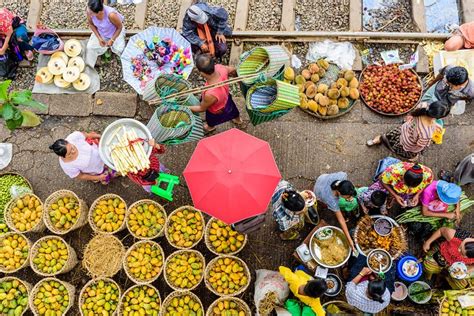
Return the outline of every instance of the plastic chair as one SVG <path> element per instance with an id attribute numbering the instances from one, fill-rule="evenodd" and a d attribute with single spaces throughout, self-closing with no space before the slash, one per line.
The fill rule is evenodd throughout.
<path id="1" fill-rule="evenodd" d="M 174 186 L 179 184 L 180 182 L 179 177 L 177 176 L 165 173 L 160 173 L 156 184 L 151 186 L 151 192 L 156 195 L 161 197 L 169 201 L 173 201 L 173 194 Z M 162 188 L 160 184 L 166 184 L 166 189 Z"/>

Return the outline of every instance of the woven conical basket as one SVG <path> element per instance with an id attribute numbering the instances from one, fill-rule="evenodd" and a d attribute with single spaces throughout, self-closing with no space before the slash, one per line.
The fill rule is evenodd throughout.
<path id="1" fill-rule="evenodd" d="M 87 223 L 87 204 L 77 196 L 74 192 L 67 190 L 58 190 L 53 193 L 45 200 L 44 205 L 43 219 L 45 224 L 48 229 L 55 234 L 60 235 L 66 234 L 83 226 Z M 78 217 L 75 223 L 68 229 L 59 229 L 55 227 L 50 218 L 49 213 L 52 210 L 51 205 L 58 201 L 58 199 L 66 197 L 75 199 L 79 203 L 78 212 L 79 212 Z"/>

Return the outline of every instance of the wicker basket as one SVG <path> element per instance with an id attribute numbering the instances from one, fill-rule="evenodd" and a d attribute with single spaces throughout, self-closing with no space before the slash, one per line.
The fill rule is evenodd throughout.
<path id="1" fill-rule="evenodd" d="M 41 238 L 34 243 L 31 249 L 30 254 L 30 265 L 34 272 L 41 276 L 45 277 L 49 277 L 69 272 L 76 266 L 78 262 L 77 255 L 74 249 L 62 238 L 58 236 L 46 236 Z M 65 244 L 68 254 L 68 258 L 65 264 L 60 270 L 55 273 L 45 273 L 39 270 L 34 263 L 34 259 L 38 253 L 38 250 L 42 242 L 44 242 L 53 239 L 58 240 Z"/>
<path id="2" fill-rule="evenodd" d="M 119 310 L 118 314 L 119 316 L 123 316 L 124 315 L 123 310 L 123 301 L 127 294 L 135 288 L 138 287 L 143 287 L 152 288 L 158 295 L 159 304 L 160 306 L 160 311 L 162 306 L 161 302 L 161 298 L 160 293 L 157 288 L 150 284 L 146 284 L 144 285 L 135 285 L 126 290 L 123 294 L 121 298 L 120 304 L 118 310 Z"/>
<path id="3" fill-rule="evenodd" d="M 149 81 L 144 89 L 143 94 L 143 101 L 150 101 L 159 99 L 173 93 L 177 93 L 191 89 L 191 84 L 187 81 L 181 76 L 174 74 L 158 74 L 154 80 Z M 191 95 L 183 95 L 185 96 L 178 97 L 171 100 L 177 104 L 186 105 Z"/>
<path id="4" fill-rule="evenodd" d="M 30 258 L 32 244 L 30 240 L 24 235 L 20 233 L 13 232 L 9 232 L 0 236 L 0 247 L 2 247 L 3 243 L 3 239 L 8 237 L 9 236 L 14 235 L 18 235 L 22 237 L 27 241 L 28 249 L 28 255 L 24 262 L 23 263 L 19 268 L 12 270 L 6 270 L 4 266 L 0 265 L 0 272 L 3 273 L 7 274 L 14 273 L 24 268 L 29 266 L 29 256 Z"/>
<path id="5" fill-rule="evenodd" d="M 165 235 L 167 240 L 174 248 L 181 249 L 190 249 L 194 247 L 200 242 L 203 237 L 204 233 L 201 234 L 198 239 L 194 241 L 192 245 L 188 247 L 184 247 L 178 246 L 172 241 L 169 231 L 169 226 L 171 219 L 177 212 L 185 210 L 189 210 L 197 212 L 200 216 L 200 220 L 202 225 L 203 231 L 205 228 L 205 222 L 202 212 L 191 206 L 183 206 L 175 210 L 168 215 L 167 222 L 165 226 Z"/>
<path id="6" fill-rule="evenodd" d="M 212 223 L 216 222 L 219 220 L 215 218 L 211 218 L 208 222 L 206 226 L 204 238 L 205 243 L 208 249 L 213 253 L 219 256 L 219 255 L 223 255 L 224 253 L 218 253 L 210 240 L 210 231 Z M 241 247 L 235 251 L 227 253 L 225 253 L 225 255 L 235 255 L 239 253 L 244 248 L 247 243 L 248 239 L 248 237 L 246 234 L 242 234 L 238 233 L 239 235 L 243 235 L 244 236 L 244 240 Z"/>
<path id="7" fill-rule="evenodd" d="M 93 238 L 92 238 L 86 246 L 83 253 L 83 258 L 82 263 L 83 267 L 87 270 L 88 274 L 94 278 L 113 277 L 117 272 L 121 270 L 122 266 L 123 259 L 126 251 L 123 245 L 119 239 L 112 235 L 104 234 L 98 234 Z M 100 240 L 100 238 L 104 239 L 108 239 L 109 243 L 114 243 L 116 247 L 120 249 L 119 251 L 120 253 L 119 258 L 115 260 L 116 262 L 115 266 L 108 268 L 106 272 L 99 272 L 95 266 L 91 265 L 91 263 L 87 261 L 87 257 L 94 254 L 99 256 L 105 260 L 110 258 L 109 254 L 110 250 L 110 244 L 102 245 L 103 240 Z M 99 249 L 94 249 L 100 253 L 92 253 L 91 246 L 92 243 L 98 243 L 103 248 Z M 111 263 L 110 259 L 108 262 Z"/>
<path id="8" fill-rule="evenodd" d="M 145 284 L 149 284 L 155 281 L 159 277 L 163 270 L 165 254 L 161 246 L 156 242 L 149 240 L 144 240 L 136 243 L 131 246 L 127 251 L 124 258 L 123 263 L 123 270 L 124 268 L 126 274 L 130 280 L 131 280 L 135 283 L 141 285 Z M 146 280 L 142 280 L 138 279 L 131 274 L 127 263 L 127 259 L 131 252 L 140 245 L 147 244 L 147 243 L 152 245 L 152 246 L 156 247 L 160 250 L 162 258 L 162 266 L 158 274 L 151 278 Z"/>
<path id="9" fill-rule="evenodd" d="M 193 300 L 198 303 L 199 303 L 202 313 L 199 315 L 204 315 L 204 308 L 202 303 L 198 296 L 193 293 L 189 291 L 176 291 L 171 293 L 170 293 L 163 302 L 162 307 L 160 311 L 160 316 L 167 316 L 166 311 L 169 306 L 174 298 L 179 298 L 185 296 L 190 296 L 192 300 Z"/>
<path id="10" fill-rule="evenodd" d="M 164 278 L 166 282 L 173 290 L 177 291 L 181 291 L 185 290 L 190 291 L 196 288 L 202 281 L 204 277 L 204 273 L 206 265 L 205 259 L 203 255 L 199 251 L 193 250 L 178 250 L 173 253 L 166 259 L 164 267 Z M 186 252 L 196 254 L 198 258 L 200 258 L 201 261 L 203 265 L 202 270 L 203 268 L 203 272 L 199 280 L 193 287 L 184 289 L 176 286 L 168 279 L 167 270 L 168 265 L 171 259 L 177 255 L 184 253 L 188 253 Z"/>
<path id="11" fill-rule="evenodd" d="M 94 232 L 98 233 L 107 234 L 112 234 L 116 233 L 125 229 L 126 223 L 125 217 L 126 217 L 127 204 L 123 198 L 118 195 L 114 194 L 106 194 L 97 198 L 92 204 L 89 210 L 88 220 L 90 225 Z M 114 199 L 116 198 L 120 199 L 121 202 L 125 204 L 125 211 L 124 218 L 120 226 L 117 230 L 111 232 L 107 232 L 100 230 L 100 229 L 95 223 L 93 219 L 94 213 L 97 206 L 100 201 L 108 199 Z"/>
<path id="12" fill-rule="evenodd" d="M 82 310 L 82 306 L 84 302 L 84 298 L 83 297 L 85 289 L 94 284 L 100 281 L 104 281 L 106 283 L 112 283 L 117 287 L 118 291 L 117 306 L 116 310 L 111 313 L 110 316 L 115 316 L 119 313 L 118 312 L 120 301 L 122 291 L 119 285 L 113 279 L 107 278 L 95 278 L 86 283 L 86 285 L 81 289 L 78 300 L 78 308 L 81 316 L 89 316 L 84 314 Z"/>
<path id="13" fill-rule="evenodd" d="M 4 277 L 0 279 L 0 283 L 16 280 L 26 287 L 27 293 L 27 297 L 29 298 L 32 289 L 32 285 L 31 284 L 16 277 Z M 24 309 L 22 313 L 18 315 L 24 315 L 25 313 L 29 308 L 29 304 L 27 304 Z"/>
<path id="14" fill-rule="evenodd" d="M 206 267 L 205 274 L 205 278 L 204 278 L 206 286 L 211 292 L 218 296 L 223 297 L 223 296 L 230 297 L 239 295 L 243 293 L 247 289 L 250 284 L 251 280 L 251 275 L 247 265 L 243 260 L 235 256 L 222 255 L 217 257 L 210 261 Z M 239 261 L 241 265 L 244 269 L 244 273 L 247 277 L 247 284 L 243 286 L 237 291 L 235 293 L 229 294 L 223 294 L 216 291 L 211 285 L 209 281 L 210 272 L 213 267 L 217 262 L 220 259 L 227 259 L 225 258 L 229 258 L 233 260 Z"/>
<path id="15" fill-rule="evenodd" d="M 220 297 L 212 303 L 209 307 L 207 311 L 206 316 L 216 316 L 218 315 L 213 312 L 213 310 L 220 302 L 227 301 L 231 301 L 235 303 L 236 303 L 237 307 L 239 310 L 244 312 L 245 316 L 249 316 L 253 315 L 248 305 L 242 300 L 238 298 L 234 297 Z"/>
<path id="16" fill-rule="evenodd" d="M 4 215 L 5 221 L 9 228 L 13 231 L 21 233 L 38 232 L 42 232 L 47 228 L 43 220 L 44 206 L 42 202 L 39 197 L 31 193 L 27 193 L 9 201 L 5 207 Z M 29 230 L 22 231 L 18 230 L 15 226 L 12 218 L 11 213 L 16 205 L 16 201 L 21 198 L 28 196 L 36 198 L 39 201 L 42 208 L 42 212 L 41 216 L 36 224 Z"/>
<path id="17" fill-rule="evenodd" d="M 44 205 L 43 219 L 45 224 L 48 229 L 55 234 L 62 235 L 66 234 L 83 226 L 87 223 L 87 204 L 77 196 L 74 192 L 67 190 L 58 190 L 53 193 L 45 200 Z M 66 230 L 61 230 L 56 228 L 50 219 L 49 213 L 51 209 L 51 205 L 59 199 L 64 197 L 73 198 L 77 200 L 79 204 L 79 215 L 76 223 Z"/>
<path id="18" fill-rule="evenodd" d="M 43 282 L 51 281 L 55 281 L 58 282 L 65 287 L 68 293 L 69 299 L 69 303 L 65 311 L 62 315 L 67 315 L 67 314 L 70 309 L 74 304 L 75 291 L 75 287 L 71 284 L 65 281 L 55 278 L 49 277 L 41 280 L 35 285 L 31 292 L 31 294 L 29 297 L 29 305 L 31 310 L 35 316 L 40 316 L 39 312 L 37 310 L 34 305 L 34 301 L 39 288 Z"/>
<path id="19" fill-rule="evenodd" d="M 165 229 L 167 215 L 165 210 L 162 205 L 152 200 L 148 199 L 143 199 L 145 200 L 140 200 L 136 202 L 129 206 L 126 216 L 126 225 L 128 230 L 129 230 L 133 237 L 138 239 L 145 240 L 150 240 L 164 235 L 164 227 Z M 132 232 L 131 228 L 129 224 L 131 209 L 132 209 L 141 205 L 143 204 L 152 204 L 159 209 L 162 213 L 165 220 L 165 222 L 163 225 L 162 229 L 156 234 L 154 236 L 148 237 L 139 236 Z"/>

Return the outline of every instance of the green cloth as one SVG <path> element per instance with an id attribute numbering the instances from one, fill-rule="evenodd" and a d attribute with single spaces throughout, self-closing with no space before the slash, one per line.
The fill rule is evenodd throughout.
<path id="1" fill-rule="evenodd" d="M 356 188 L 357 196 L 350 201 L 348 201 L 341 197 L 339 197 L 339 207 L 341 211 L 351 212 L 356 210 L 358 207 L 358 197 L 368 189 L 368 187 L 359 187 L 361 188 Z"/>
<path id="2" fill-rule="evenodd" d="M 295 299 L 288 299 L 285 303 L 284 305 L 286 310 L 293 316 L 317 316 L 315 312 L 312 309 L 312 308 L 306 305 Z"/>

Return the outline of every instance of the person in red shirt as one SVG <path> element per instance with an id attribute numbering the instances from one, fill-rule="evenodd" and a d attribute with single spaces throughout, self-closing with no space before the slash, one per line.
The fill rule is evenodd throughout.
<path id="1" fill-rule="evenodd" d="M 190 107 L 191 111 L 196 112 L 206 112 L 206 123 L 204 127 L 206 132 L 211 132 L 215 130 L 217 125 L 224 123 L 231 120 L 236 124 L 242 124 L 239 111 L 229 92 L 229 85 L 224 85 L 224 86 L 213 88 L 202 93 L 201 104 Z M 202 76 L 206 81 L 206 86 L 218 83 L 227 80 L 231 76 L 236 76 L 236 68 L 213 63 L 214 61 L 210 54 L 200 54 L 195 59 L 196 66 Z"/>
<path id="2" fill-rule="evenodd" d="M 158 155 L 165 153 L 165 147 L 156 143 L 153 139 L 149 140 L 149 145 L 153 148 L 149 158 L 150 162 L 150 167 L 147 169 L 139 171 L 137 174 L 131 173 L 127 174 L 128 178 L 139 185 L 142 186 L 145 191 L 150 192 L 151 186 L 156 184 L 156 180 L 161 172 L 166 170 L 163 165 L 159 163 Z"/>

